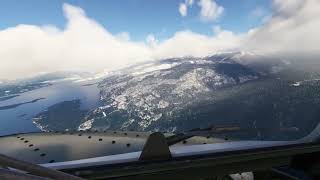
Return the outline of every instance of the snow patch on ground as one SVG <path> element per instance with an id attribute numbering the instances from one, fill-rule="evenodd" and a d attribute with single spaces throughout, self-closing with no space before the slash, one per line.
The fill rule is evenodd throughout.
<path id="1" fill-rule="evenodd" d="M 78 128 L 79 132 L 81 130 L 86 130 L 91 128 L 92 126 L 93 121 L 94 123 L 94 119 L 89 119 L 91 120 L 88 120 L 81 124 Z"/>
<path id="2" fill-rule="evenodd" d="M 157 121 L 158 120 L 162 117 L 162 113 L 159 114 L 157 114 L 153 116 L 155 117 L 151 118 L 152 117 L 144 119 L 138 123 L 143 130 L 150 126 L 152 123 L 153 122 Z"/>
<path id="3" fill-rule="evenodd" d="M 150 72 L 162 70 L 167 69 L 169 69 L 179 64 L 180 63 L 173 63 L 171 64 L 162 64 L 154 66 L 152 66 L 144 68 L 139 68 L 139 70 L 132 73 L 133 76 L 135 76 L 143 74 Z"/>
<path id="4" fill-rule="evenodd" d="M 127 99 L 125 95 L 120 95 L 114 98 L 114 104 L 117 105 L 118 110 L 119 109 L 124 109 L 122 110 L 126 109 L 127 105 Z"/>
<path id="5" fill-rule="evenodd" d="M 131 125 L 131 124 L 135 122 L 135 120 L 133 119 L 129 119 L 129 120 L 122 124 L 121 129 L 125 129 Z"/>
<path id="6" fill-rule="evenodd" d="M 297 87 L 301 85 L 301 82 L 296 82 L 290 85 L 293 86 Z"/>
<path id="7" fill-rule="evenodd" d="M 310 82 L 316 81 L 320 81 L 320 79 L 307 79 L 309 80 L 298 81 L 292 84 L 291 85 L 291 86 L 295 86 L 296 87 L 300 86 L 305 83 Z"/>
<path id="8" fill-rule="evenodd" d="M 209 91 L 209 89 L 203 84 L 202 80 L 205 76 L 201 76 L 200 73 L 203 72 L 207 76 L 214 76 L 214 74 L 215 74 L 213 70 L 207 70 L 207 71 L 201 68 L 197 68 L 183 75 L 177 83 L 177 85 L 173 93 L 180 95 L 178 96 L 183 96 L 185 93 L 185 91 L 192 90 L 193 93 L 198 93 L 202 91 Z"/>
<path id="9" fill-rule="evenodd" d="M 246 82 L 250 80 L 256 79 L 259 77 L 255 76 L 240 76 L 239 79 L 240 83 L 242 83 Z"/>
<path id="10" fill-rule="evenodd" d="M 41 131 L 46 132 L 47 132 L 48 126 L 49 125 L 42 125 L 36 122 L 42 119 L 41 118 L 41 117 L 36 118 L 36 117 L 32 119 L 33 124 L 35 124 L 37 128 L 38 127 Z"/>
<path id="11" fill-rule="evenodd" d="M 161 109 L 165 108 L 169 106 L 169 103 L 167 102 L 168 101 L 160 100 L 158 104 L 158 108 L 162 108 Z"/>

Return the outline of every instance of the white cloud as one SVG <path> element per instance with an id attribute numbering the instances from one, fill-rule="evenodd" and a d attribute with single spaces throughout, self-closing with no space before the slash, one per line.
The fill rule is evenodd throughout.
<path id="1" fill-rule="evenodd" d="M 214 26 L 213 27 L 213 31 L 215 34 L 219 34 L 222 30 L 220 26 L 218 25 Z"/>
<path id="2" fill-rule="evenodd" d="M 189 30 L 180 31 L 175 33 L 172 37 L 161 42 L 159 42 L 153 34 L 149 34 L 146 40 L 151 52 L 151 59 L 158 59 L 174 57 L 195 56 L 204 56 L 212 54 L 217 51 L 233 50 L 237 50 L 240 45 L 241 40 L 243 35 L 238 34 L 238 35 L 234 34 L 232 31 L 224 30 L 219 26 L 214 26 L 213 28 L 214 36 L 209 36 L 196 33 Z"/>
<path id="3" fill-rule="evenodd" d="M 122 40 L 129 41 L 130 41 L 130 34 L 127 32 L 123 32 L 116 34 L 116 37 Z"/>
<path id="4" fill-rule="evenodd" d="M 319 34 L 320 24 L 320 0 L 273 0 L 273 7 L 274 15 L 270 18 L 268 22 L 261 27 L 256 28 L 249 33 L 247 38 L 244 40 L 242 48 L 258 50 L 263 51 L 280 51 L 295 52 L 316 51 L 320 49 L 319 47 L 320 38 Z"/>
<path id="5" fill-rule="evenodd" d="M 211 21 L 215 20 L 223 14 L 224 8 L 223 7 L 218 5 L 215 1 L 216 0 L 200 0 L 198 3 L 198 7 L 199 5 L 201 9 L 200 12 L 200 16 L 203 21 Z"/>
<path id="6" fill-rule="evenodd" d="M 259 6 L 260 7 L 256 7 L 249 15 L 249 18 L 260 18 L 264 16 L 265 16 L 266 12 L 264 8 L 263 10 L 263 8 Z"/>
<path id="7" fill-rule="evenodd" d="M 293 14 L 297 10 L 303 6 L 308 0 L 274 0 L 273 2 L 273 6 L 275 10 L 275 13 L 278 13 L 278 15 L 287 16 L 289 16 Z"/>
<path id="8" fill-rule="evenodd" d="M 187 5 L 184 3 L 180 3 L 179 6 L 179 12 L 181 16 L 185 17 L 187 14 Z"/>
<path id="9" fill-rule="evenodd" d="M 96 22 L 86 16 L 82 9 L 64 3 L 63 7 L 64 13 L 67 19 L 67 23 L 66 28 L 62 30 L 52 26 L 47 26 L 43 27 L 31 25 L 19 25 L 15 27 L 5 29 L 0 31 L 0 79 L 7 78 L 18 78 L 35 75 L 40 72 L 50 72 L 60 70 L 83 70 L 92 71 L 106 69 L 115 69 L 131 63 L 139 62 L 150 56 L 149 48 L 144 43 L 135 43 L 124 39 L 116 35 L 113 35 Z"/>
<path id="10" fill-rule="evenodd" d="M 231 50 L 237 48 L 240 44 L 239 37 L 230 31 L 223 30 L 215 36 L 210 37 L 210 36 L 203 35 L 186 30 L 187 31 L 182 31 L 178 32 L 171 38 L 164 41 L 160 43 L 152 49 L 152 57 L 157 59 L 160 58 L 174 57 L 191 56 L 203 56 L 211 54 L 216 51 Z"/>
<path id="11" fill-rule="evenodd" d="M 158 43 L 158 41 L 153 34 L 149 34 L 146 39 L 147 43 L 150 47 L 155 47 Z"/>
<path id="12" fill-rule="evenodd" d="M 272 16 L 266 9 L 260 6 L 257 6 L 255 9 L 250 12 L 248 16 L 248 20 L 252 21 L 253 20 L 259 20 L 262 22 L 260 23 L 265 23 L 269 21 Z"/>
<path id="13" fill-rule="evenodd" d="M 303 4 L 298 5 L 294 5 L 290 8 L 283 8 L 284 6 L 276 0 L 274 0 L 273 7 L 273 14 L 266 23 L 261 26 L 242 34 L 236 34 L 217 26 L 213 27 L 213 31 L 212 36 L 204 35 L 187 30 L 176 32 L 173 37 L 159 42 L 153 35 L 149 35 L 145 42 L 135 42 L 131 40 L 128 33 L 112 34 L 94 20 L 88 18 L 82 9 L 66 4 L 63 7 L 67 22 L 66 28 L 60 29 L 51 25 L 44 26 L 26 25 L 20 25 L 8 28 L 0 31 L 0 79 L 8 79 L 21 78 L 34 75 L 43 72 L 51 72 L 61 70 L 77 70 L 92 71 L 113 70 L 138 62 L 162 58 L 187 56 L 191 55 L 196 56 L 203 56 L 211 54 L 216 51 L 239 50 L 262 51 L 305 52 L 312 50 L 320 51 L 319 41 L 320 18 L 320 1 L 316 0 L 305 0 Z"/>
<path id="14" fill-rule="evenodd" d="M 188 8 L 188 7 L 192 7 L 194 1 L 192 0 L 185 0 L 184 2 L 179 4 L 179 12 L 182 17 L 183 17 L 187 16 Z"/>
<path id="15" fill-rule="evenodd" d="M 192 6 L 194 1 L 192 0 L 185 0 L 185 2 L 188 6 Z"/>

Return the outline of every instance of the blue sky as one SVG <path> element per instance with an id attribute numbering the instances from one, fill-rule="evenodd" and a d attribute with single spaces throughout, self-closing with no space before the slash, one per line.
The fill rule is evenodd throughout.
<path id="1" fill-rule="evenodd" d="M 200 34 L 213 35 L 212 27 L 218 25 L 224 29 L 230 30 L 236 33 L 240 33 L 245 32 L 254 27 L 261 25 L 263 18 L 270 15 L 271 4 L 271 0 L 215 0 L 216 3 L 224 8 L 223 13 L 218 18 L 213 21 L 201 21 L 199 16 L 200 8 L 198 5 L 198 0 L 194 0 L 192 7 L 189 7 L 187 16 L 183 17 L 180 14 L 178 9 L 180 3 L 184 3 L 184 0 L 112 0 L 105 1 L 101 0 L 92 0 L 88 1 L 78 0 L 69 0 L 65 1 L 57 0 L 30 0 L 26 1 L 14 0 L 2 0 L 0 3 L 0 29 L 4 29 L 21 24 L 44 25 L 49 24 L 54 25 L 60 28 L 64 28 L 66 21 L 62 11 L 62 7 L 63 3 L 68 3 L 72 5 L 80 7 L 85 11 L 88 16 L 103 25 L 106 29 L 112 33 L 129 32 L 131 39 L 139 41 L 145 39 L 148 34 L 154 34 L 160 40 L 169 38 L 176 32 L 187 29 Z"/>

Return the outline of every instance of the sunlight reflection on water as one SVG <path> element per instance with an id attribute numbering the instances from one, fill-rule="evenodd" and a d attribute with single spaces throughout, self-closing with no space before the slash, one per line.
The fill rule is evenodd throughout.
<path id="1" fill-rule="evenodd" d="M 23 93 L 18 96 L 14 98 L 3 101 L 0 101 L 0 107 L 5 106 L 27 102 L 40 98 L 45 98 L 33 103 L 24 104 L 10 109 L 0 110 L 0 135 L 2 135 L 25 132 L 38 131 L 40 130 L 32 123 L 32 117 L 45 110 L 49 107 L 55 104 L 60 102 L 73 100 L 77 99 L 81 99 L 81 109 L 91 109 L 95 108 L 98 104 L 99 100 L 99 90 L 97 87 L 97 85 L 83 86 L 83 84 L 68 81 L 66 82 L 62 82 L 56 83 L 50 86 Z"/>

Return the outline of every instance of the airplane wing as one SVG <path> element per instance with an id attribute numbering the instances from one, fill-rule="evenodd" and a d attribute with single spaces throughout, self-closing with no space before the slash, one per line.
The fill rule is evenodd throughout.
<path id="1" fill-rule="evenodd" d="M 255 177 L 268 176 L 299 178 L 306 179 L 319 176 L 319 157 L 320 148 L 318 127 L 307 136 L 297 141 L 236 141 L 205 136 L 209 132 L 217 133 L 219 129 L 194 130 L 174 135 L 158 133 L 115 131 L 94 132 L 90 131 L 84 132 L 58 132 L 18 134 L 0 137 L 0 153 L 9 159 L 4 158 L 0 160 L 1 165 L 16 173 L 22 171 L 31 175 L 54 178 L 55 172 L 63 172 L 68 175 L 89 179 L 157 179 L 172 178 L 194 179 L 215 177 L 249 171 L 254 173 Z M 43 168 L 39 171 L 24 168 L 28 163 Z M 19 162 L 24 164 L 25 166 L 16 166 Z M 230 128 L 221 130 L 227 132 Z M 51 171 L 51 176 L 45 172 Z"/>

